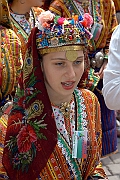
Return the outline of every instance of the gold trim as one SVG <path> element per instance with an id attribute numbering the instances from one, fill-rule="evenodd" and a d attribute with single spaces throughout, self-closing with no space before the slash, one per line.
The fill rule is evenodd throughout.
<path id="1" fill-rule="evenodd" d="M 78 55 L 77 51 L 72 50 L 70 51 L 66 51 L 66 59 L 73 62 L 74 61 L 77 59 Z"/>
<path id="2" fill-rule="evenodd" d="M 72 44 L 69 46 L 63 46 L 65 45 L 58 47 L 60 46 L 54 47 L 47 47 L 49 48 L 45 47 L 44 49 L 38 49 L 40 54 L 43 55 L 47 53 L 55 52 L 66 51 L 71 51 L 84 50 L 84 45 L 72 45 Z"/>

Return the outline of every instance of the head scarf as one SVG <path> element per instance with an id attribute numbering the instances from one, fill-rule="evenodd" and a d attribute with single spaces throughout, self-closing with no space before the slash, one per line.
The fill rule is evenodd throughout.
<path id="1" fill-rule="evenodd" d="M 15 103 L 9 116 L 6 137 L 5 142 L 6 140 L 3 157 L 3 164 L 11 180 L 19 180 L 23 179 L 26 180 L 30 180 L 30 179 L 34 180 L 38 177 L 39 173 L 46 164 L 49 157 L 53 151 L 55 146 L 57 142 L 57 134 L 56 127 L 53 115 L 51 104 L 45 87 L 43 75 L 41 69 L 40 62 L 38 56 L 38 52 L 36 46 L 36 34 L 38 30 L 37 28 L 33 29 L 29 38 L 28 46 L 26 56 L 24 63 L 23 75 L 23 79 L 19 79 L 23 82 L 21 84 L 19 101 L 17 103 L 17 107 Z M 13 147 L 8 142 L 10 142 L 10 137 L 17 137 L 17 143 L 15 147 Z M 20 156 L 18 154 L 18 145 L 21 150 L 23 156 L 20 165 L 19 160 Z M 39 123 L 47 128 L 40 128 L 40 132 L 38 132 L 37 127 L 39 130 Z M 29 141 L 23 144 L 19 143 L 24 141 L 28 136 Z M 25 164 L 30 157 L 30 160 L 33 156 L 33 160 L 29 163 L 27 165 Z M 13 156 L 10 155 L 10 148 L 14 149 L 12 150 Z M 8 148 L 6 145 L 6 143 L 10 145 Z M 23 90 L 26 93 L 23 96 Z M 24 153 L 29 150 L 29 153 Z M 17 94 L 15 99 L 17 100 Z M 41 138 L 37 137 L 41 135 Z M 14 168 L 16 164 L 17 168 Z M 25 120 L 27 122 L 27 126 L 26 124 Z M 39 135 L 37 136 L 37 132 Z M 25 96 L 25 100 L 24 97 L 22 97 Z M 18 162 L 18 167 L 17 165 Z"/>
<path id="2" fill-rule="evenodd" d="M 9 9 L 8 5 L 7 0 L 0 0 L 0 25 L 5 26 L 3 27 L 11 28 L 11 24 L 10 20 Z"/>

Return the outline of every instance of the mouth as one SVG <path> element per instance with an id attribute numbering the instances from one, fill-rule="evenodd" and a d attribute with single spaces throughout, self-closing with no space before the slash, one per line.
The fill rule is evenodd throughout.
<path id="1" fill-rule="evenodd" d="M 67 90 L 72 89 L 74 87 L 75 83 L 75 81 L 68 81 L 64 82 L 61 82 L 63 88 Z"/>

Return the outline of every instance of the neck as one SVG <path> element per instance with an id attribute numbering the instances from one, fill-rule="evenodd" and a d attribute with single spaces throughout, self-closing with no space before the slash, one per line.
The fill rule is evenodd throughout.
<path id="1" fill-rule="evenodd" d="M 58 98 L 58 96 L 53 98 L 54 97 L 50 97 L 50 100 L 54 105 L 61 106 L 62 103 L 70 103 L 72 98 L 72 93 L 70 96 L 66 97 Z"/>
<path id="2" fill-rule="evenodd" d="M 30 8 L 32 7 L 29 7 L 27 2 L 25 0 L 23 4 L 21 3 L 19 2 L 21 1 L 13 1 L 13 3 L 11 5 L 11 9 L 14 13 L 19 14 L 25 14 L 30 11 Z M 18 9 L 18 7 L 19 7 L 19 8 Z"/>
<path id="3" fill-rule="evenodd" d="M 72 94 L 70 95 L 66 97 L 67 96 L 62 97 L 54 96 L 56 95 L 53 96 L 49 95 L 50 101 L 55 105 L 59 106 L 63 103 L 68 102 L 66 103 L 70 103 L 70 102 L 72 98 Z"/>

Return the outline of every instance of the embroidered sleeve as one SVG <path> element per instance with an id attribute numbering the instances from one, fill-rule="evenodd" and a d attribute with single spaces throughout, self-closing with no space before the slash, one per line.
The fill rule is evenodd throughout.
<path id="1" fill-rule="evenodd" d="M 56 1 L 52 2 L 49 8 L 50 11 L 58 15 L 62 16 L 62 9 L 60 3 L 59 4 L 58 0 L 54 0 Z"/>
<path id="2" fill-rule="evenodd" d="M 108 23 L 109 30 L 107 39 L 106 44 L 104 49 L 105 53 L 105 58 L 108 58 L 109 45 L 110 43 L 111 36 L 117 25 L 117 21 L 115 7 L 113 2 L 111 1 L 110 0 L 111 5 L 110 3 L 110 7 L 109 11 L 110 9 L 109 15 L 110 13 L 109 20 L 109 25 Z"/>
<path id="3" fill-rule="evenodd" d="M 88 135 L 87 158 L 85 159 L 83 159 L 82 166 L 82 173 L 83 179 L 87 179 L 89 177 L 97 177 L 106 178 L 106 175 L 101 165 L 100 158 L 101 158 L 102 146 L 102 139 L 101 141 L 102 135 L 101 123 L 100 110 L 100 106 L 97 98 L 91 91 L 87 90 L 82 90 L 82 94 L 83 94 L 85 100 L 84 100 L 86 108 L 87 116 L 87 123 Z"/>
<path id="4" fill-rule="evenodd" d="M 16 72 L 16 79 L 15 88 L 18 84 L 18 79 L 20 74 L 21 68 L 22 70 L 23 63 L 21 49 L 21 43 L 19 39 L 15 33 L 14 32 L 13 30 L 12 32 L 12 37 L 10 43 L 11 41 L 12 47 L 11 45 L 11 50 L 13 58 L 15 64 Z"/>
<path id="5" fill-rule="evenodd" d="M 8 177 L 4 167 L 2 163 L 3 151 L 4 147 L 4 143 L 6 131 L 7 125 L 7 118 L 4 116 L 3 115 L 0 119 L 0 180 L 8 179 Z"/>
<path id="6" fill-rule="evenodd" d="M 101 121 L 101 116 L 100 109 L 100 105 L 96 96 L 94 96 L 94 106 L 93 106 L 95 109 L 94 108 L 95 112 L 95 121 L 94 119 L 95 125 L 95 131 L 97 143 L 97 150 L 95 155 L 96 157 L 96 159 L 98 155 L 99 158 L 97 159 L 96 160 L 96 166 L 92 174 L 90 175 L 93 177 L 107 178 L 106 177 L 106 175 L 102 167 L 102 163 L 100 161 L 102 149 L 102 136 Z"/>

